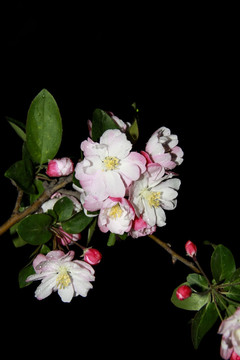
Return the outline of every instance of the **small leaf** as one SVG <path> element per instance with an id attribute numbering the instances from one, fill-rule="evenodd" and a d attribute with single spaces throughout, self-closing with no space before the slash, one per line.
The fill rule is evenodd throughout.
<path id="1" fill-rule="evenodd" d="M 19 121 L 16 120 L 10 117 L 6 117 L 7 120 L 11 126 L 20 138 L 24 141 L 26 141 L 25 127 L 24 124 Z"/>
<path id="2" fill-rule="evenodd" d="M 199 293 L 195 293 L 193 292 L 191 296 L 188 298 L 184 300 L 179 300 L 176 295 L 176 292 L 179 287 L 180 286 L 184 285 L 188 285 L 189 287 L 189 283 L 185 282 L 177 287 L 173 292 L 171 299 L 171 302 L 177 307 L 185 310 L 196 311 L 200 310 L 203 306 L 210 302 L 211 298 L 210 293 L 204 294 Z"/>
<path id="3" fill-rule="evenodd" d="M 100 109 L 95 109 L 93 113 L 92 122 L 92 140 L 94 141 L 98 141 L 101 136 L 106 130 L 111 129 L 119 129 L 119 127 L 109 115 L 104 111 Z"/>
<path id="4" fill-rule="evenodd" d="M 15 247 L 18 248 L 23 246 L 27 244 L 21 237 L 16 237 L 18 238 L 14 238 L 12 241 Z"/>
<path id="5" fill-rule="evenodd" d="M 88 246 L 91 240 L 95 230 L 97 222 L 97 216 L 89 227 L 88 232 L 87 246 Z"/>
<path id="6" fill-rule="evenodd" d="M 107 246 L 114 246 L 116 241 L 116 234 L 112 233 L 110 233 L 107 244 Z"/>
<path id="7" fill-rule="evenodd" d="M 48 229 L 51 225 L 53 220 L 52 217 L 46 214 L 33 214 L 35 215 L 30 215 L 22 220 L 19 224 L 18 228 L 17 230 L 20 237 L 25 241 L 30 244 L 35 245 L 40 245 L 45 243 L 50 240 L 52 236 L 52 232 Z"/>
<path id="8" fill-rule="evenodd" d="M 72 215 L 74 206 L 72 201 L 67 197 L 62 197 L 56 202 L 53 208 L 53 209 L 56 213 L 60 222 L 68 220 Z"/>
<path id="9" fill-rule="evenodd" d="M 22 288 L 23 288 L 31 284 L 33 282 L 26 282 L 27 277 L 33 274 L 35 274 L 35 271 L 32 265 L 28 265 L 30 266 L 24 267 L 24 268 L 20 270 L 18 277 L 19 287 Z"/>
<path id="10" fill-rule="evenodd" d="M 139 131 L 137 119 L 134 119 L 134 120 L 130 127 L 128 129 L 127 127 L 127 132 L 126 134 L 128 138 L 131 142 L 131 143 L 135 144 L 139 137 Z"/>
<path id="11" fill-rule="evenodd" d="M 217 283 L 229 278 L 235 271 L 236 269 L 235 261 L 232 252 L 226 247 L 221 244 L 217 246 L 213 252 L 211 259 L 211 268 L 213 276 Z"/>
<path id="12" fill-rule="evenodd" d="M 238 268 L 233 274 L 227 282 L 232 283 L 232 285 L 226 288 L 225 286 L 224 290 L 227 291 L 226 296 L 231 299 L 236 301 L 240 302 L 240 268 Z"/>
<path id="13" fill-rule="evenodd" d="M 34 99 L 31 104 L 28 113 L 26 127 L 26 140 L 28 149 L 33 161 L 39 164 L 45 164 L 49 159 L 53 159 L 57 153 L 61 143 L 62 135 L 62 122 L 60 113 L 56 102 L 52 95 L 44 88 Z"/>
<path id="14" fill-rule="evenodd" d="M 212 327 L 216 321 L 218 317 L 218 313 L 216 309 L 216 307 L 214 303 L 210 303 L 201 308 L 201 309 L 195 316 L 192 323 L 191 332 L 192 340 L 194 348 L 197 349 L 201 341 L 204 336 Z"/>
<path id="15" fill-rule="evenodd" d="M 84 213 L 84 211 L 80 211 L 69 219 L 70 220 L 65 221 L 62 225 L 63 230 L 70 234 L 77 234 L 81 232 L 92 222 L 93 218 L 91 217 L 87 217 Z"/>

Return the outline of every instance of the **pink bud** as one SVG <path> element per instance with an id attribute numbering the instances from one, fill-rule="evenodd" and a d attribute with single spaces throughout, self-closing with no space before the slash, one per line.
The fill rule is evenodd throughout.
<path id="1" fill-rule="evenodd" d="M 61 226 L 58 228 L 57 235 L 57 240 L 60 244 L 65 246 L 72 243 L 77 241 L 81 239 L 81 233 L 75 234 L 70 234 L 64 231 Z"/>
<path id="2" fill-rule="evenodd" d="M 91 265 L 95 265 L 99 263 L 101 263 L 100 262 L 102 258 L 102 254 L 96 249 L 92 248 L 89 248 L 84 251 L 84 260 Z"/>
<path id="3" fill-rule="evenodd" d="M 236 352 L 233 352 L 231 356 L 230 360 L 240 360 L 240 356 L 238 356 Z"/>
<path id="4" fill-rule="evenodd" d="M 66 176 L 70 174 L 74 171 L 74 165 L 71 159 L 66 157 L 59 159 L 54 159 L 49 161 L 47 171 L 46 169 L 46 174 L 51 177 L 55 177 Z"/>
<path id="5" fill-rule="evenodd" d="M 186 251 L 188 256 L 192 257 L 196 255 L 197 253 L 197 248 L 195 244 L 189 240 L 185 245 L 185 249 Z"/>
<path id="6" fill-rule="evenodd" d="M 179 300 L 184 300 L 191 296 L 192 292 L 191 288 L 190 287 L 186 285 L 183 285 L 179 287 L 176 292 L 176 295 Z"/>

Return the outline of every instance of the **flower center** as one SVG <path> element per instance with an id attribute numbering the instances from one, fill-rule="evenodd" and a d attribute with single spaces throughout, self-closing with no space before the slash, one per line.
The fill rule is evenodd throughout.
<path id="1" fill-rule="evenodd" d="M 104 171 L 112 170 L 116 170 L 114 169 L 118 168 L 120 160 L 116 157 L 107 156 L 103 161 L 104 167 Z"/>
<path id="2" fill-rule="evenodd" d="M 149 189 L 145 189 L 141 192 L 141 196 L 145 198 L 148 202 L 149 206 L 154 207 L 156 208 L 160 206 L 160 202 L 161 194 L 160 192 L 152 191 L 147 190 Z"/>
<path id="3" fill-rule="evenodd" d="M 121 205 L 117 204 L 113 206 L 109 212 L 109 217 L 115 219 L 118 217 L 118 218 L 122 216 L 123 211 L 120 206 Z"/>
<path id="4" fill-rule="evenodd" d="M 63 289 L 68 286 L 71 282 L 71 279 L 65 266 L 61 267 L 60 267 L 57 278 L 56 279 L 56 285 L 59 289 Z"/>

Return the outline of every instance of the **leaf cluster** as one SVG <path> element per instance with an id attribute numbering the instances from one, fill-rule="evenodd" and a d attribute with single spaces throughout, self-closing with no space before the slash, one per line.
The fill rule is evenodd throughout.
<path id="1" fill-rule="evenodd" d="M 188 285 L 192 290 L 192 295 L 188 298 L 184 300 L 179 300 L 176 295 L 176 292 L 179 286 L 174 290 L 171 299 L 172 303 L 177 307 L 185 310 L 196 311 L 196 313 L 191 323 L 191 335 L 194 348 L 197 349 L 201 341 L 206 334 L 213 326 L 219 318 L 221 320 L 232 315 L 240 304 L 240 268 L 236 268 L 236 264 L 232 252 L 225 246 L 221 244 L 215 246 L 210 260 L 210 264 L 212 276 L 211 282 L 204 273 L 200 274 L 193 273 L 188 275 L 186 280 L 183 284 Z"/>

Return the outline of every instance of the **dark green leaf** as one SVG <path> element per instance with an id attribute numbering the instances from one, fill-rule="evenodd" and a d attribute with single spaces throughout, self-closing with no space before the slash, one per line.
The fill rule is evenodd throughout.
<path id="1" fill-rule="evenodd" d="M 52 95 L 44 88 L 34 99 L 31 104 L 28 112 L 26 128 L 27 146 L 30 154 L 32 158 L 36 163 L 41 164 L 46 163 L 49 159 L 53 159 L 57 153 L 61 143 L 62 135 L 62 122 L 59 110 L 56 102 Z"/>
<path id="2" fill-rule="evenodd" d="M 33 183 L 33 177 L 30 172 L 26 169 L 25 164 L 23 160 L 21 160 L 16 162 L 6 171 L 4 175 L 8 178 L 12 179 L 23 191 L 29 194 L 33 194 L 37 191 Z"/>
<path id="3" fill-rule="evenodd" d="M 100 109 L 95 109 L 93 113 L 92 122 L 92 137 L 93 141 L 98 141 L 101 136 L 106 130 L 111 129 L 119 129 L 119 127 L 109 115 L 104 111 Z"/>
<path id="4" fill-rule="evenodd" d="M 213 276 L 217 283 L 229 278 L 235 271 L 236 269 L 235 261 L 232 252 L 226 247 L 221 244 L 217 246 L 213 252 L 211 259 L 211 268 Z"/>
<path id="5" fill-rule="evenodd" d="M 206 294 L 206 293 L 202 295 L 201 293 L 195 293 L 193 292 L 191 296 L 188 298 L 184 300 L 179 300 L 176 295 L 176 292 L 179 287 L 180 286 L 185 285 L 189 285 L 190 284 L 185 282 L 177 287 L 173 292 L 171 299 L 171 302 L 177 307 L 185 310 L 196 311 L 200 310 L 203 306 L 211 300 L 210 292 Z"/>
<path id="6" fill-rule="evenodd" d="M 17 230 L 20 237 L 25 241 L 30 244 L 34 245 L 38 245 L 43 244 L 50 240 L 52 236 L 52 232 L 49 229 L 51 225 L 53 220 L 52 217 L 46 214 L 33 214 L 35 215 L 30 215 L 24 219 L 20 222 Z"/>
<path id="7" fill-rule="evenodd" d="M 84 213 L 84 211 L 82 211 L 76 214 L 68 220 L 66 222 L 62 223 L 62 227 L 65 232 L 72 234 L 76 234 L 81 232 L 92 222 L 93 218 L 94 217 L 87 217 Z"/>
<path id="8" fill-rule="evenodd" d="M 199 274 L 193 273 L 194 274 L 189 274 L 187 277 L 187 281 L 190 285 L 192 287 L 195 289 L 195 287 L 197 287 L 201 289 L 206 291 L 208 288 L 208 282 L 205 277 Z"/>
<path id="9" fill-rule="evenodd" d="M 236 301 L 240 302 L 240 268 L 238 268 L 233 274 L 227 282 L 228 283 L 232 283 L 233 285 L 223 288 L 223 289 L 226 293 L 227 291 L 226 296 L 229 298 Z"/>
<path id="10" fill-rule="evenodd" d="M 201 341 L 205 334 L 209 331 L 216 321 L 218 317 L 218 313 L 216 309 L 216 307 L 214 303 L 210 303 L 206 305 L 195 315 L 195 316 L 192 323 L 191 332 L 192 340 L 194 348 L 197 349 Z"/>
<path id="11" fill-rule="evenodd" d="M 96 227 L 97 221 L 97 219 L 99 218 L 95 217 L 91 225 L 89 226 L 88 233 L 87 246 L 88 246 L 91 240 L 94 233 Z"/>
<path id="12" fill-rule="evenodd" d="M 23 288 L 31 284 L 33 282 L 26 282 L 27 277 L 33 274 L 35 274 L 35 271 L 32 265 L 28 265 L 30 266 L 24 267 L 24 268 L 20 270 L 18 278 L 19 286 L 21 288 Z"/>
<path id="13" fill-rule="evenodd" d="M 34 181 L 34 185 L 36 190 L 36 193 L 35 194 L 31 194 L 30 197 L 30 204 L 34 204 L 32 203 L 35 202 L 41 195 L 44 191 L 45 189 L 44 190 L 43 182 L 40 180 L 39 179 L 35 179 Z"/>
<path id="14" fill-rule="evenodd" d="M 16 237 L 18 238 L 15 238 L 12 240 L 15 247 L 18 248 L 23 246 L 27 244 L 21 237 Z"/>
<path id="15" fill-rule="evenodd" d="M 56 202 L 53 208 L 53 209 L 56 213 L 60 222 L 68 220 L 72 215 L 74 206 L 72 201 L 67 197 L 62 197 Z"/>
<path id="16" fill-rule="evenodd" d="M 10 117 L 6 117 L 7 120 L 11 126 L 15 131 L 20 138 L 24 141 L 26 141 L 25 126 L 24 124 L 19 121 L 16 120 Z"/>

